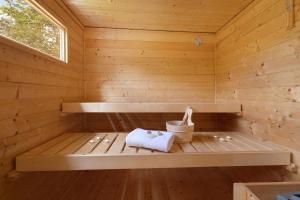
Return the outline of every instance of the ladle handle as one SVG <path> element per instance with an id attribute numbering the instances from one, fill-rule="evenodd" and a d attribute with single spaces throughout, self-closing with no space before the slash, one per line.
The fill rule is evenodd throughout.
<path id="1" fill-rule="evenodd" d="M 187 125 L 192 124 L 192 112 L 193 112 L 191 107 L 189 105 L 186 109 L 185 114 L 181 123 L 181 125 L 187 124 L 189 124 Z"/>

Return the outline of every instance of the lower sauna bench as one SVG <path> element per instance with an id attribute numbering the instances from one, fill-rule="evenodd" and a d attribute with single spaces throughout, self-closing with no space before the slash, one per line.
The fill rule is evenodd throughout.
<path id="1" fill-rule="evenodd" d="M 18 156 L 16 160 L 16 167 L 17 171 L 43 171 L 66 170 L 87 170 L 110 169 L 127 169 L 150 168 L 170 168 L 193 167 L 241 166 L 290 165 L 290 152 L 277 145 L 267 141 L 262 141 L 253 137 L 244 134 L 233 132 L 200 132 L 195 134 L 192 142 L 185 144 L 174 144 L 170 153 L 159 152 L 141 148 L 130 147 L 125 144 L 126 133 L 67 133 L 59 136 Z M 220 142 L 212 136 L 215 135 L 226 136 L 230 135 L 233 139 L 228 142 Z"/>
<path id="2" fill-rule="evenodd" d="M 251 182 L 253 183 L 234 183 L 234 200 L 275 200 L 278 194 L 282 194 L 294 192 L 299 192 L 300 188 L 300 182 L 263 182 L 255 183 Z"/>

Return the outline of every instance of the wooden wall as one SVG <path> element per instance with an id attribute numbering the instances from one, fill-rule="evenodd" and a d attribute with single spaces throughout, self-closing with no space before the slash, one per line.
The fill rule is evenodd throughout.
<path id="1" fill-rule="evenodd" d="M 237 102 L 243 104 L 243 115 L 239 117 L 235 117 L 230 115 L 220 118 L 220 127 L 230 130 L 236 130 L 266 138 L 295 148 L 300 150 L 300 86 L 300 0 L 295 0 L 295 27 L 288 30 L 288 14 L 286 9 L 285 0 L 256 0 L 255 2 L 231 22 L 227 26 L 217 33 L 216 86 L 217 102 Z"/>
<path id="2" fill-rule="evenodd" d="M 180 32 L 154 31 L 96 28 L 87 28 L 84 33 L 85 51 L 85 68 L 84 72 L 85 84 L 85 97 L 87 101 L 128 102 L 214 102 L 215 95 L 214 74 L 215 34 L 203 34 Z M 96 115 L 88 114 L 86 119 L 87 129 L 100 131 L 115 130 L 120 131 L 129 130 L 138 126 L 146 128 L 165 128 L 165 123 L 166 119 L 181 119 L 183 115 L 145 115 L 141 114 L 121 115 Z M 214 116 L 210 115 L 202 116 L 196 116 L 197 119 L 201 118 L 201 128 L 206 129 L 214 128 Z M 199 46 L 195 45 L 194 41 L 197 36 L 203 40 L 203 44 Z"/>
<path id="3" fill-rule="evenodd" d="M 40 2 L 68 28 L 69 42 L 69 63 L 67 64 L 56 60 L 45 55 L 28 50 L 28 48 L 17 45 L 4 39 L 0 39 L 0 140 L 0 154 L 1 158 L 0 171 L 0 179 L 14 167 L 14 157 L 22 152 L 56 136 L 65 131 L 80 130 L 82 126 L 82 117 L 75 115 L 62 115 L 60 111 L 62 101 L 68 101 L 83 100 L 83 33 L 82 29 L 63 9 L 59 3 L 40 0 Z"/>
<path id="4" fill-rule="evenodd" d="M 197 101 L 208 102 L 214 101 L 214 60 L 215 38 L 215 34 L 202 34 L 175 32 L 153 31 L 127 30 L 123 29 L 85 29 L 85 78 L 86 100 L 97 101 L 122 102 L 193 102 Z M 194 38 L 199 37 L 205 42 L 199 46 L 194 45 Z"/>

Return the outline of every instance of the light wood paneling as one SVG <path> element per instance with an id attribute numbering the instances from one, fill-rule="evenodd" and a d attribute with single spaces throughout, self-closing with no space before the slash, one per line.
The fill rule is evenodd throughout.
<path id="1" fill-rule="evenodd" d="M 174 32 L 125 30 L 107 29 L 85 29 L 85 84 L 86 100 L 91 101 L 126 102 L 210 102 L 214 101 L 214 58 L 215 36 L 212 34 L 198 34 Z M 200 37 L 203 41 L 203 45 L 197 46 L 193 43 L 196 37 Z"/>
<path id="2" fill-rule="evenodd" d="M 177 32 L 155 31 L 123 30 L 100 28 L 87 28 L 84 33 L 85 37 L 85 101 L 120 102 L 128 103 L 137 102 L 193 102 L 210 103 L 214 102 L 214 68 L 215 34 L 201 34 Z M 86 130 L 97 131 L 112 131 L 117 129 L 119 131 L 130 131 L 132 127 L 138 126 L 142 123 L 153 129 L 158 129 L 154 125 L 162 124 L 166 121 L 160 121 L 160 115 L 151 115 L 153 119 L 148 118 L 138 119 L 136 115 L 132 114 L 126 115 L 113 115 L 102 115 L 102 121 L 98 121 L 100 115 L 86 115 Z M 215 125 L 213 121 L 205 120 L 200 125 L 205 130 L 213 130 Z M 199 36 L 203 41 L 203 45 L 197 46 L 194 43 L 194 39 Z M 178 116 L 174 115 L 172 119 L 177 119 Z M 119 128 L 121 123 L 125 129 Z M 114 129 L 108 128 L 112 125 Z"/>
<path id="3" fill-rule="evenodd" d="M 2 183 L 3 177 L 6 173 L 14 168 L 14 160 L 15 156 L 66 131 L 79 130 L 82 128 L 82 117 L 78 115 L 62 115 L 60 111 L 62 101 L 77 101 L 83 99 L 83 30 L 78 24 L 74 22 L 73 17 L 68 15 L 55 1 L 46 1 L 40 0 L 41 5 L 45 7 L 48 11 L 59 19 L 68 29 L 68 39 L 69 61 L 67 64 L 38 53 L 2 39 L 0 41 L 0 46 L 1 50 L 0 57 L 0 126 L 1 159 L 0 178 Z"/>
<path id="4" fill-rule="evenodd" d="M 239 117 L 227 115 L 220 119 L 220 128 L 231 130 L 236 130 L 266 138 L 293 148 L 300 150 L 299 140 L 300 104 L 299 86 L 300 82 L 299 76 L 300 72 L 300 39 L 299 35 L 300 27 L 300 0 L 294 0 L 295 22 L 295 27 L 290 29 L 289 25 L 290 12 L 285 5 L 286 1 L 282 0 L 257 0 L 240 15 L 218 33 L 217 34 L 217 58 L 216 62 L 217 92 L 217 102 L 234 102 L 243 104 L 243 115 Z"/>
<path id="5" fill-rule="evenodd" d="M 111 1 L 107 0 L 103 1 L 92 0 L 88 1 L 80 0 L 63 0 L 79 18 L 84 25 L 88 27 L 99 27 L 122 28 L 138 29 L 157 30 L 185 31 L 202 32 L 215 32 L 228 21 L 252 1 L 253 0 L 191 0 L 187 1 L 175 0 L 169 0 L 165 1 L 155 0 L 150 1 L 146 0 L 119 0 Z"/>

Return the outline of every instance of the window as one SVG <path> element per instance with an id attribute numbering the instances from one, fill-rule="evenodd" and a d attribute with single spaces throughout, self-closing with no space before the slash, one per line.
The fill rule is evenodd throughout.
<path id="1" fill-rule="evenodd" d="M 66 38 L 66 28 L 34 1 L 32 0 L 0 0 L 0 35 L 35 49 L 41 52 L 58 59 L 63 61 L 67 61 Z"/>

